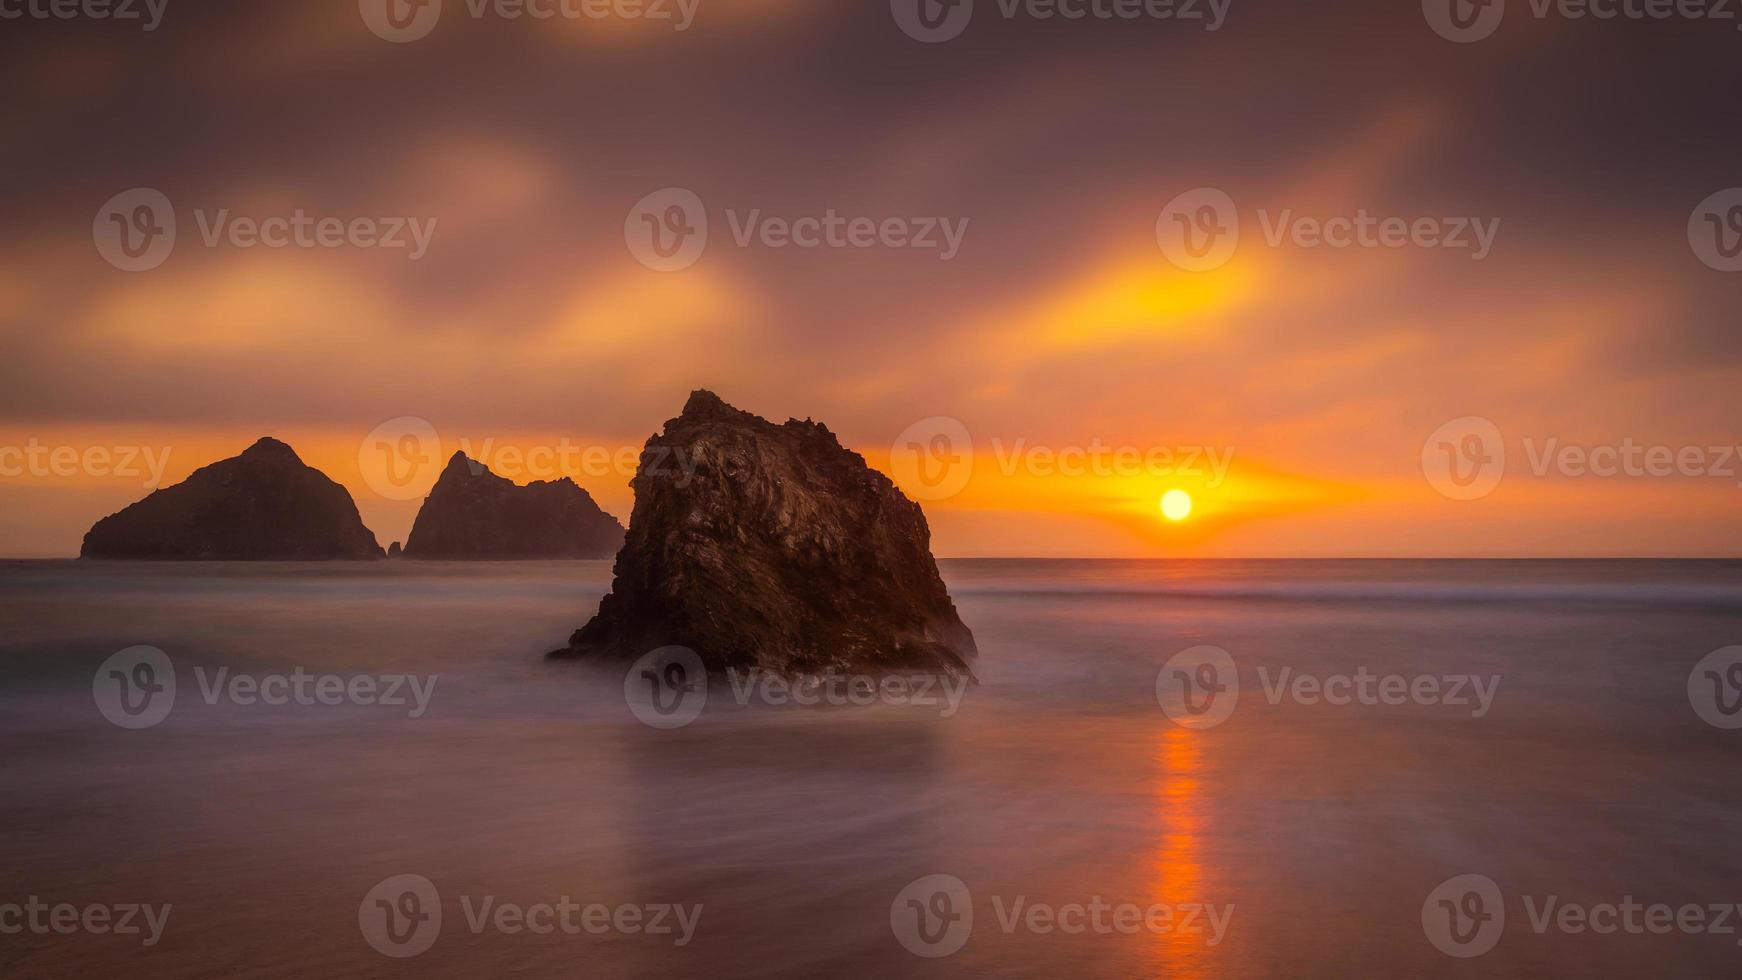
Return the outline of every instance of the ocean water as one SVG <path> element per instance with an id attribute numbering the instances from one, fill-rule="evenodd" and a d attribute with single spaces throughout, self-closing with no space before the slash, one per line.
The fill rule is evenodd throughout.
<path id="1" fill-rule="evenodd" d="M 978 683 L 958 694 L 803 707 L 717 687 L 688 726 L 657 729 L 637 719 L 621 676 L 540 658 L 590 615 L 609 584 L 609 563 L 164 564 L 0 563 L 0 974 L 33 977 L 435 976 L 694 977 L 1730 977 L 1742 974 L 1742 730 L 1721 727 L 1738 696 L 1721 661 L 1709 677 L 1695 664 L 1742 639 L 1742 562 L 1127 561 L 943 561 L 954 599 L 979 642 Z M 403 703 L 263 704 L 207 686 L 222 677 L 419 678 L 428 701 Z M 139 644 L 160 649 L 177 685 L 172 709 L 150 728 L 115 725 L 98 706 L 109 657 Z M 170 905 L 156 941 L 89 928 L 17 928 L 31 897 L 52 906 Z M 1225 651 L 1233 682 L 1211 697 L 1174 655 L 1207 645 Z M 537 908 L 565 901 L 611 920 L 570 912 L 571 932 Z M 1701 908 L 1663 931 L 1649 907 Z M 1364 698 L 1390 676 L 1415 695 Z"/>

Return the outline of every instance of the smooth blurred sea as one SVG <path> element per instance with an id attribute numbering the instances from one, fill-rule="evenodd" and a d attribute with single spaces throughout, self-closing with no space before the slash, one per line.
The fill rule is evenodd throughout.
<path id="1" fill-rule="evenodd" d="M 1524 902 L 1742 903 L 1742 732 L 1707 725 L 1690 705 L 1689 672 L 1708 652 L 1742 642 L 1742 561 L 959 561 L 941 563 L 959 609 L 980 643 L 979 679 L 953 715 L 915 704 L 809 708 L 712 700 L 695 724 L 661 732 L 630 715 L 619 677 L 540 658 L 589 617 L 609 585 L 609 562 L 289 564 L 0 562 L 0 902 L 172 903 L 166 930 L 154 948 L 123 936 L 0 933 L 0 972 L 7 976 L 1154 977 L 1742 976 L 1739 935 L 1535 932 Z M 702 903 L 696 938 L 472 932 L 459 896 L 529 905 L 568 896 L 578 904 Z M 222 667 L 235 673 L 430 674 L 437 685 L 424 715 L 382 705 L 206 704 L 195 673 Z M 1499 677 L 1489 712 L 1448 704 L 1270 703 L 1264 681 L 1284 669 L 1318 678 L 1357 673 Z M 1025 904 L 1232 905 L 1224 935 L 1006 930 L 999 914 L 1020 897 Z M 428 953 L 394 960 L 372 950 L 359 929 L 359 903 L 380 880 L 406 872 L 426 876 L 442 894 L 443 928 Z M 93 702 L 93 674 L 112 653 L 140 643 L 160 648 L 175 664 L 176 706 L 160 725 L 135 732 L 109 723 Z M 1492 951 L 1472 960 L 1443 956 L 1424 934 L 1423 903 L 1441 881 L 1472 872 L 1492 877 L 1506 897 L 1504 933 Z M 1221 646 L 1239 666 L 1239 705 L 1224 723 L 1200 731 L 1176 725 L 1157 703 L 1156 673 L 1178 650 Z M 891 903 L 912 880 L 954 874 L 972 892 L 973 928 L 960 952 L 934 959 L 912 955 L 894 936 Z"/>

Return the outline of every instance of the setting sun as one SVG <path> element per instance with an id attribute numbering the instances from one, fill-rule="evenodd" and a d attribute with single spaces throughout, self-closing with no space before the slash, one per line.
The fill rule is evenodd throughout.
<path id="1" fill-rule="evenodd" d="M 1177 488 L 1169 490 L 1161 496 L 1160 505 L 1163 514 L 1168 520 L 1177 522 L 1183 520 L 1191 513 L 1193 505 L 1192 499 L 1186 491 Z"/>

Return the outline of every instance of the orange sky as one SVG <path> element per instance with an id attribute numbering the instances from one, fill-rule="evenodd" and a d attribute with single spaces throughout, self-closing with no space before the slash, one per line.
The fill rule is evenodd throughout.
<path id="1" fill-rule="evenodd" d="M 916 45 L 889 25 L 886 9 L 837 14 L 773 1 L 704 5 L 692 30 L 449 22 L 417 44 L 385 45 L 344 10 L 185 14 L 142 45 L 102 30 L 35 35 L 0 71 L 37 94 L 0 135 L 8 159 L 32 149 L 0 235 L 0 342 L 8 352 L 0 411 L 0 556 L 72 556 L 89 524 L 144 494 L 146 474 L 34 471 L 9 450 L 149 447 L 171 482 L 270 433 L 349 488 L 382 544 L 405 538 L 418 503 L 368 477 L 371 431 L 390 418 L 426 419 L 443 457 L 464 446 L 519 481 L 570 475 L 626 519 L 629 475 L 621 466 L 525 465 L 562 447 L 631 453 L 700 386 L 767 418 L 816 417 L 886 472 L 899 434 L 928 417 L 957 419 L 971 442 L 972 475 L 958 494 L 924 501 L 939 555 L 1220 556 L 1399 555 L 1738 555 L 1742 462 L 1729 475 L 1609 477 L 1532 473 L 1530 449 L 1544 444 L 1736 447 L 1742 355 L 1734 318 L 1740 277 L 1703 267 L 1687 245 L 1688 210 L 1734 175 L 1734 127 L 1612 98 L 1599 113 L 1568 94 L 1622 90 L 1602 66 L 1616 36 L 1565 37 L 1525 24 L 1486 46 L 1454 47 L 1426 32 L 1414 7 L 1367 11 L 1310 60 L 1288 40 L 1293 11 L 1247 6 L 1213 39 L 1154 28 L 983 23 L 950 45 Z M 321 215 L 439 218 L 426 258 L 379 250 L 204 247 L 194 214 L 277 215 L 299 207 Z M 824 214 L 968 219 L 960 254 L 947 261 L 915 250 L 739 247 L 726 217 L 754 210 L 787 218 Z M 1480 260 L 1447 249 L 1270 247 L 1261 222 L 1285 210 L 1295 215 L 1477 216 L 1501 221 L 1492 254 Z M 165 191 L 183 227 L 171 260 L 144 274 L 112 269 L 92 247 L 92 216 L 110 195 L 140 185 Z M 1231 262 L 1205 273 L 1176 269 L 1156 244 L 1157 215 L 1176 193 L 1219 187 L 1239 203 L 1242 238 Z M 649 191 L 692 188 L 714 224 L 705 256 L 680 272 L 649 271 L 625 247 L 624 216 Z M 1442 423 L 1470 415 L 1493 420 L 1507 443 L 1506 478 L 1480 500 L 1448 500 L 1422 474 L 1423 443 Z M 1056 455 L 1096 447 L 1137 456 L 1212 448 L 1229 460 L 1224 474 L 1056 472 Z M 1194 495 L 1191 518 L 1164 522 L 1156 500 L 1172 486 Z M 1650 37 L 1629 42 L 1638 65 L 1675 57 Z M 1673 152 L 1676 166 L 1633 166 L 1641 142 Z M 1508 97 L 1512 111 L 1556 120 L 1551 130 L 1493 112 Z M 1615 141 L 1621 119 L 1653 138 Z"/>

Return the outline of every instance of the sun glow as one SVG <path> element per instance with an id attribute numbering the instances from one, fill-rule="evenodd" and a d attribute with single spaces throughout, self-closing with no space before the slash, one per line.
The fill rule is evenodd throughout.
<path id="1" fill-rule="evenodd" d="M 1169 520 L 1176 522 L 1184 520 L 1191 513 L 1193 505 L 1192 499 L 1188 493 L 1181 489 L 1175 488 L 1165 492 L 1160 500 L 1160 507 L 1164 516 Z"/>

